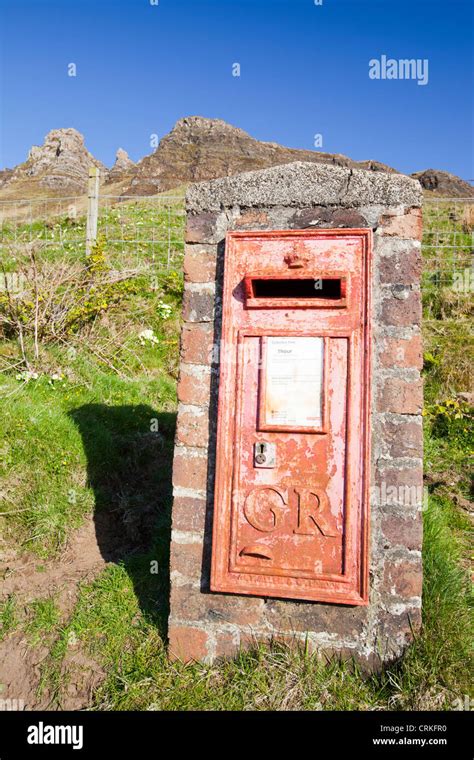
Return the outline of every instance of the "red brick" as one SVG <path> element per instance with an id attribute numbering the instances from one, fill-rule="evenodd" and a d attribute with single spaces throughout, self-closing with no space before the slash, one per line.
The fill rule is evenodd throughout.
<path id="1" fill-rule="evenodd" d="M 394 515 L 387 515 L 382 518 L 382 532 L 388 543 L 392 546 L 400 545 L 410 550 L 421 550 L 422 546 L 422 536 L 423 534 L 421 514 L 419 512 L 416 516 L 411 518 Z"/>
<path id="2" fill-rule="evenodd" d="M 387 325 L 404 326 L 419 325 L 421 322 L 421 299 L 419 291 L 411 291 L 405 299 L 396 298 L 391 294 L 385 297 L 382 303 L 381 314 L 381 321 Z"/>
<path id="3" fill-rule="evenodd" d="M 176 434 L 177 440 L 185 445 L 196 447 L 206 447 L 208 443 L 209 433 L 209 423 L 208 412 L 205 408 L 199 413 L 181 408 L 178 415 Z"/>
<path id="4" fill-rule="evenodd" d="M 367 220 L 357 210 L 350 208 L 340 208 L 334 209 L 329 207 L 319 206 L 314 207 L 303 208 L 296 211 L 289 221 L 289 228 L 301 229 L 319 226 L 328 227 L 342 227 L 363 228 L 368 226 Z"/>
<path id="5" fill-rule="evenodd" d="M 201 291 L 191 290 L 188 288 L 184 290 L 183 303 L 183 307 L 182 314 L 184 321 L 200 323 L 212 322 L 214 311 L 214 303 L 215 297 L 214 293 L 206 290 Z"/>
<path id="6" fill-rule="evenodd" d="M 190 497 L 175 497 L 173 501 L 173 529 L 184 531 L 194 531 L 200 533 L 204 531 L 206 511 L 206 503 L 205 499 L 194 498 Z M 179 566 L 175 568 L 179 570 Z"/>
<path id="7" fill-rule="evenodd" d="M 216 225 L 218 216 L 218 212 L 207 212 L 196 215 L 187 214 L 187 222 L 185 239 L 187 243 L 204 243 L 211 242 L 216 232 Z"/>
<path id="8" fill-rule="evenodd" d="M 407 380 L 399 378 L 385 378 L 387 379 L 381 380 L 377 394 L 377 410 L 381 412 L 389 412 L 401 414 L 418 414 L 422 412 L 423 394 L 423 387 L 421 379 L 413 380 Z"/>
<path id="9" fill-rule="evenodd" d="M 416 632 L 421 626 L 422 621 L 420 608 L 411 608 L 399 615 L 384 614 L 378 623 L 377 637 L 381 641 L 382 649 L 390 648 L 391 643 L 395 640 L 402 634 L 405 646 L 413 641 L 413 632 Z"/>
<path id="10" fill-rule="evenodd" d="M 203 405 L 209 403 L 210 389 L 210 373 L 203 370 L 201 375 L 197 376 L 186 372 L 186 365 L 183 365 L 181 369 L 178 386 L 178 400 L 182 403 L 186 404 Z"/>
<path id="11" fill-rule="evenodd" d="M 423 468 L 421 463 L 413 467 L 405 467 L 399 468 L 391 466 L 377 466 L 375 473 L 375 479 L 374 486 L 378 488 L 381 494 L 386 493 L 389 488 L 397 488 L 402 498 L 398 501 L 407 506 L 415 506 L 422 500 L 423 492 Z M 395 503 L 394 499 L 390 499 L 390 503 Z M 405 489 L 411 489 L 408 494 Z M 387 498 L 391 496 L 387 492 Z M 385 493 L 382 487 L 385 486 Z"/>
<path id="12" fill-rule="evenodd" d="M 195 581 L 200 579 L 203 560 L 203 545 L 200 543 L 179 543 L 172 540 L 170 554 L 170 567 L 171 571 L 176 571 L 186 578 Z M 175 522 L 175 513 L 173 510 L 173 529 L 178 531 L 178 527 Z M 188 527 L 183 530 L 192 530 Z"/>
<path id="13" fill-rule="evenodd" d="M 395 338 L 386 336 L 381 341 L 381 347 L 379 353 L 379 360 L 382 367 L 409 368 L 421 369 L 423 361 L 422 356 L 422 341 L 421 334 L 416 334 L 407 339 Z"/>
<path id="14" fill-rule="evenodd" d="M 204 593 L 198 589 L 191 586 L 179 586 L 175 584 L 171 591 L 171 612 L 174 617 L 182 619 L 187 618 L 198 621 L 233 624 L 246 628 L 256 625 L 260 622 L 263 599 L 250 597 L 227 596 L 213 593 Z"/>
<path id="15" fill-rule="evenodd" d="M 234 223 L 234 227 L 237 229 L 256 229 L 263 228 L 268 229 L 269 225 L 269 220 L 266 212 L 253 210 L 248 210 L 241 215 Z"/>
<path id="16" fill-rule="evenodd" d="M 384 570 L 384 585 L 387 592 L 403 598 L 417 597 L 421 596 L 422 590 L 422 576 L 421 563 L 404 560 L 397 562 L 386 562 Z"/>
<path id="17" fill-rule="evenodd" d="M 204 365 L 211 365 L 213 358 L 213 330 L 211 324 L 188 324 L 183 326 L 181 338 L 181 357 L 183 362 L 188 363 Z"/>
<path id="18" fill-rule="evenodd" d="M 394 422 L 387 420 L 381 423 L 380 437 L 388 449 L 388 454 L 392 457 L 418 457 L 422 455 L 423 445 L 423 435 L 422 426 L 415 421 L 407 420 L 400 422 Z"/>
<path id="19" fill-rule="evenodd" d="M 216 249 L 214 246 L 210 251 L 194 245 L 186 245 L 184 260 L 183 264 L 185 281 L 197 283 L 206 283 L 215 281 L 216 273 Z"/>
<path id="20" fill-rule="evenodd" d="M 395 236 L 402 239 L 412 239 L 421 240 L 422 234 L 422 214 L 421 209 L 411 209 L 408 213 L 401 215 L 385 215 L 381 217 L 382 234 L 386 236 Z"/>
<path id="21" fill-rule="evenodd" d="M 264 609 L 265 621 L 269 628 L 273 628 L 285 633 L 304 632 L 308 631 L 317 632 L 325 632 L 346 636 L 350 636 L 362 633 L 367 624 L 368 616 L 368 608 L 363 606 L 352 608 L 338 605 L 302 604 L 297 602 L 268 599 Z"/>
<path id="22" fill-rule="evenodd" d="M 194 660 L 199 661 L 204 659 L 207 655 L 208 634 L 203 630 L 190 626 L 170 625 L 168 633 L 169 639 L 169 657 L 172 659 L 178 659 L 184 662 L 188 662 Z"/>
<path id="23" fill-rule="evenodd" d="M 396 251 L 388 255 L 381 255 L 379 262 L 379 275 L 381 284 L 402 284 L 406 285 L 417 284 L 420 280 L 422 268 L 422 262 L 421 249 L 413 245 L 405 252 Z"/>
<path id="24" fill-rule="evenodd" d="M 185 488 L 192 488 L 198 490 L 205 490 L 207 483 L 207 457 L 192 456 L 189 452 L 183 451 L 179 449 L 175 449 L 173 468 L 173 485 Z"/>
<path id="25" fill-rule="evenodd" d="M 218 632 L 216 635 L 216 648 L 215 653 L 217 658 L 228 658 L 235 657 L 239 652 L 241 644 L 235 643 L 235 636 L 228 632 Z"/>
<path id="26" fill-rule="evenodd" d="M 423 499 L 423 477 L 422 466 L 421 465 L 411 468 L 405 467 L 400 469 L 394 467 L 376 468 L 373 490 L 378 502 L 384 507 L 395 505 L 408 509 L 418 508 Z"/>

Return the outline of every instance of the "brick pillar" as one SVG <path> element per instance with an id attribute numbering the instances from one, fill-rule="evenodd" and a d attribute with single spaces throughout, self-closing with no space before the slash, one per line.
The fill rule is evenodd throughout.
<path id="1" fill-rule="evenodd" d="M 171 557 L 171 592 L 168 646 L 172 657 L 211 661 L 220 656 L 230 656 L 253 641 L 281 638 L 305 641 L 322 653 L 354 657 L 369 669 L 400 655 L 421 622 L 422 463 L 421 302 L 420 298 L 422 195 L 419 183 L 405 176 L 298 162 L 192 186 L 188 191 L 184 297 L 178 416 L 173 475 L 174 494 Z M 226 231 L 319 228 L 371 228 L 374 234 L 372 298 L 373 353 L 371 435 L 370 601 L 368 606 L 350 606 L 213 593 L 209 589 L 210 558 L 213 506 L 222 279 Z"/>

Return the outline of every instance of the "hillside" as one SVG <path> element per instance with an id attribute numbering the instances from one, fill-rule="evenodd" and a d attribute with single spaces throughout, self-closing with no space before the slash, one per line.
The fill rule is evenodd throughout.
<path id="1" fill-rule="evenodd" d="M 307 161 L 386 171 L 395 171 L 389 167 L 376 161 L 356 162 L 343 155 L 287 148 L 272 142 L 260 142 L 241 129 L 232 126 L 223 121 L 193 116 L 179 120 L 170 133 L 163 138 L 155 152 L 138 162 L 136 173 L 126 193 L 133 194 L 149 194 L 168 190 L 183 183 L 203 181 L 247 171 L 298 161 Z"/>
<path id="2" fill-rule="evenodd" d="M 290 148 L 271 142 L 263 142 L 251 137 L 248 133 L 221 120 L 192 116 L 180 119 L 169 134 L 165 135 L 154 152 L 134 163 L 123 148 L 118 149 L 114 166 L 110 170 L 87 150 L 83 136 L 74 128 L 56 129 L 48 133 L 42 146 L 32 146 L 26 161 L 13 168 L 0 170 L 0 201 L 43 196 L 56 197 L 86 194 L 88 169 L 92 163 L 99 168 L 106 195 L 151 195 L 172 189 L 184 184 L 232 175 L 240 172 L 298 161 L 308 161 L 378 171 L 395 172 L 395 169 L 375 160 L 355 161 L 345 155 Z M 447 172 L 429 169 L 412 174 L 429 194 L 450 197 L 473 197 L 474 189 L 467 182 Z"/>

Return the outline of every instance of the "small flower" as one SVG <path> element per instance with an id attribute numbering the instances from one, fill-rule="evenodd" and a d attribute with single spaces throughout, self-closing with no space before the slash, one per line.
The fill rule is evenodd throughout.
<path id="1" fill-rule="evenodd" d="M 152 329 L 145 329 L 139 333 L 138 338 L 141 345 L 145 345 L 146 343 L 159 344 L 159 340 L 154 333 Z"/>
<path id="2" fill-rule="evenodd" d="M 36 372 L 28 370 L 19 373 L 15 376 L 17 380 L 19 380 L 27 383 L 31 380 L 36 380 L 39 378 L 39 374 Z"/>
<path id="3" fill-rule="evenodd" d="M 168 304 L 162 301 L 157 303 L 156 309 L 159 317 L 163 319 L 167 319 L 171 317 L 172 313 L 172 307 Z"/>

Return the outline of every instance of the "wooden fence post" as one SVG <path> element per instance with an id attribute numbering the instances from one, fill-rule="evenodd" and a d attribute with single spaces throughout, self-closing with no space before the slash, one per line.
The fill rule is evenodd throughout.
<path id="1" fill-rule="evenodd" d="M 97 166 L 91 166 L 89 170 L 88 191 L 87 223 L 86 226 L 86 256 L 90 256 L 97 239 L 98 212 L 99 200 L 99 193 L 100 171 Z"/>

